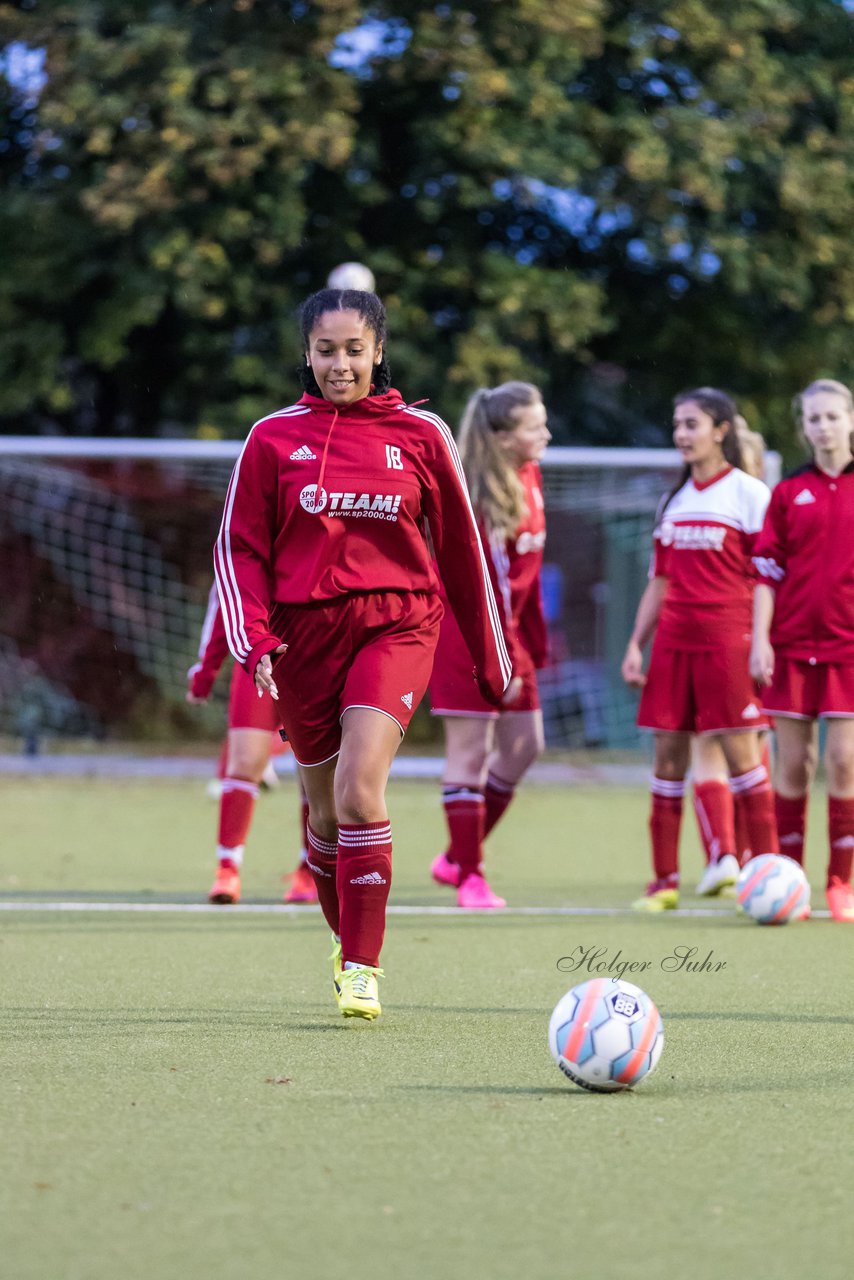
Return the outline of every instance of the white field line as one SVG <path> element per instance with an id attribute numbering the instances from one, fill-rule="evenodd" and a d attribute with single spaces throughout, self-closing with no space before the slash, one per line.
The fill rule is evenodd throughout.
<path id="1" fill-rule="evenodd" d="M 117 901 L 96 902 L 23 900 L 0 900 L 0 911 L 8 912 L 101 913 L 160 913 L 227 916 L 244 914 L 275 915 L 320 915 L 320 908 L 314 905 L 266 904 L 239 904 L 226 907 L 204 903 L 129 903 Z M 433 916 L 562 917 L 639 917 L 630 907 L 568 906 L 542 907 L 508 907 L 493 913 L 453 906 L 425 905 L 421 906 L 391 905 L 386 909 L 389 915 L 425 917 Z M 686 919 L 731 918 L 734 912 L 723 908 L 683 908 L 667 913 L 669 918 Z M 829 918 L 828 911 L 813 911 L 812 918 Z"/>

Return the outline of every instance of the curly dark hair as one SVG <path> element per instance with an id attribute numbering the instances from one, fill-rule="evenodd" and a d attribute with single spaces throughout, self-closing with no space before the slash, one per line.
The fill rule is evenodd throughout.
<path id="1" fill-rule="evenodd" d="M 378 296 L 371 292 L 347 289 L 324 288 L 309 296 L 300 308 L 299 319 L 304 348 L 308 349 L 311 332 L 322 315 L 328 312 L 351 310 L 357 313 L 374 335 L 377 345 L 382 345 L 383 354 L 374 371 L 372 388 L 370 394 L 379 395 L 388 390 L 391 384 L 391 374 L 386 355 L 387 333 L 385 309 Z M 299 367 L 299 375 L 304 391 L 315 396 L 322 395 L 310 366 L 304 360 Z"/>

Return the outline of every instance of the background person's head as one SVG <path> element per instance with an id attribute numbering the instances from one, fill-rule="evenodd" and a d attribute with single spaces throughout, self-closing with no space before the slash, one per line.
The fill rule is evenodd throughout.
<path id="1" fill-rule="evenodd" d="M 504 536 L 511 534 L 527 513 L 524 492 L 518 473 L 520 466 L 541 456 L 551 438 L 547 425 L 547 415 L 538 389 L 531 384 L 520 381 L 510 381 L 491 389 L 481 388 L 470 397 L 463 415 L 459 432 L 459 447 L 472 500 L 490 530 Z"/>
<path id="2" fill-rule="evenodd" d="M 320 396 L 338 406 L 347 406 L 372 393 L 380 394 L 390 387 L 390 373 L 386 358 L 386 318 L 384 306 L 375 294 L 357 290 L 326 289 L 313 293 L 300 308 L 300 323 L 304 352 L 300 373 L 303 388 L 310 394 Z"/>
<path id="3" fill-rule="evenodd" d="M 728 394 L 716 388 L 702 387 L 681 393 L 674 398 L 673 421 L 673 441 L 688 467 L 721 468 L 726 464 L 743 469 L 741 446 L 735 425 L 738 414 L 736 404 Z"/>
<path id="4" fill-rule="evenodd" d="M 811 383 L 794 398 L 793 407 L 801 432 L 815 456 L 841 456 L 852 451 L 852 437 L 854 433 L 854 400 L 850 389 L 844 384 L 832 379 L 818 379 Z"/>
<path id="5" fill-rule="evenodd" d="M 751 429 L 746 420 L 741 414 L 737 414 L 734 423 L 735 431 L 741 448 L 743 469 L 749 474 L 757 478 L 762 479 L 765 473 L 765 457 L 766 449 L 765 442 L 760 433 Z"/>

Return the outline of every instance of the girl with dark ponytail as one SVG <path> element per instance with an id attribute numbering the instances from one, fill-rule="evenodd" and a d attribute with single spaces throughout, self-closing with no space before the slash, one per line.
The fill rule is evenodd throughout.
<path id="1" fill-rule="evenodd" d="M 655 733 L 655 757 L 650 824 L 654 878 L 633 907 L 646 912 L 676 908 L 679 897 L 678 842 L 692 734 L 708 736 L 720 743 L 730 774 L 732 792 L 740 797 L 751 850 L 755 854 L 778 851 L 772 793 L 756 730 L 768 727 L 748 666 L 754 576 L 751 555 L 770 496 L 765 484 L 744 471 L 736 428 L 737 408 L 729 396 L 715 388 L 701 387 L 674 398 L 673 439 L 685 462 L 682 477 L 660 506 L 654 537 L 654 560 L 621 668 L 625 682 L 642 690 L 637 724 Z M 722 835 L 699 887 L 701 894 L 714 895 L 734 886 L 738 873 L 731 797 L 725 788 L 718 794 L 724 810 L 713 818 Z M 643 673 L 643 647 L 654 633 L 649 670 Z"/>

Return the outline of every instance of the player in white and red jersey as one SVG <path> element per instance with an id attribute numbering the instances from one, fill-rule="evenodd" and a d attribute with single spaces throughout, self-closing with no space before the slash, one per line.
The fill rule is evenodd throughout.
<path id="1" fill-rule="evenodd" d="M 249 832 L 260 785 L 273 755 L 285 748 L 279 736 L 279 719 L 272 699 L 258 699 L 254 683 L 240 664 L 234 663 L 232 671 L 229 694 L 228 723 L 223 774 L 220 794 L 216 876 L 208 897 L 213 904 L 234 904 L 240 901 L 240 876 L 245 842 Z M 198 660 L 188 672 L 187 702 L 200 703 L 207 701 L 223 663 L 229 654 L 216 585 L 211 590 L 200 641 Z M 303 796 L 301 801 L 303 841 L 300 863 L 289 878 L 290 884 L 285 896 L 285 902 L 317 902 L 316 886 L 306 863 L 307 802 Z"/>
<path id="2" fill-rule="evenodd" d="M 751 670 L 764 688 L 764 706 L 775 718 L 777 747 L 776 806 L 781 851 L 801 863 L 803 859 L 807 801 L 817 757 L 817 720 L 826 720 L 825 766 L 828 792 L 829 859 L 826 894 L 833 920 L 854 923 L 854 893 L 851 882 L 854 841 L 854 456 L 852 449 L 854 414 L 851 391 L 838 381 L 820 380 L 809 385 L 796 401 L 803 432 L 813 452 L 813 461 L 782 480 L 775 489 L 754 554 L 760 580 L 756 593 Z"/>
<path id="3" fill-rule="evenodd" d="M 468 645 L 482 692 L 498 704 L 510 679 L 511 667 L 460 460 L 449 427 L 434 414 L 408 404 L 389 385 L 384 308 L 372 293 L 326 289 L 310 297 L 301 311 L 306 393 L 297 404 L 261 419 L 251 430 L 231 478 L 214 561 L 227 639 L 233 655 L 253 674 L 260 695 L 274 697 L 309 799 L 309 855 L 322 909 L 334 935 L 333 966 L 336 997 L 344 1016 L 376 1017 L 380 1011 L 377 982 L 391 872 L 392 843 L 385 794 L 392 759 L 428 683 L 442 610 L 424 529 L 428 520 L 443 584 Z"/>
<path id="4" fill-rule="evenodd" d="M 744 805 L 739 794 L 731 791 L 727 762 L 718 738 L 711 735 L 695 735 L 692 740 L 690 774 L 697 825 L 707 864 L 696 891 L 702 896 L 715 896 L 726 889 L 721 882 L 720 854 L 733 847 L 741 867 L 752 857 L 744 817 Z M 765 444 L 761 434 L 751 430 L 743 417 L 738 414 L 734 423 L 742 454 L 742 469 L 761 480 L 765 472 Z M 770 772 L 769 731 L 760 733 L 762 762 Z"/>
<path id="5" fill-rule="evenodd" d="M 763 765 L 756 730 L 767 726 L 748 668 L 754 575 L 750 556 L 770 497 L 765 484 L 741 470 L 741 450 L 734 426 L 737 410 L 730 397 L 713 388 L 700 388 L 675 398 L 673 440 L 686 462 L 683 478 L 661 506 L 655 532 L 655 549 L 650 581 L 644 593 L 622 667 L 624 680 L 643 689 L 637 723 L 655 732 L 655 760 L 650 824 L 654 878 L 634 907 L 656 912 L 678 906 L 678 843 L 691 734 L 716 735 L 726 756 L 733 791 L 742 797 L 752 851 L 776 851 L 773 803 L 767 768 Z M 733 883 L 739 870 L 733 847 L 719 850 L 715 864 L 719 889 Z M 655 631 L 648 674 L 644 678 L 642 647 Z"/>
<path id="6" fill-rule="evenodd" d="M 483 841 L 506 811 L 524 774 L 543 749 L 545 740 L 535 671 L 547 660 L 547 636 L 541 597 L 540 575 L 545 539 L 545 513 L 538 461 L 550 440 L 545 409 L 536 386 L 516 381 L 476 392 L 468 401 L 459 432 L 460 451 L 500 611 L 505 640 L 512 664 L 512 678 L 499 709 L 482 698 L 471 680 L 472 659 L 457 621 L 449 611 L 443 617 L 430 686 L 432 713 L 443 717 L 446 747 L 443 781 L 443 803 L 450 836 L 449 848 L 432 863 L 433 879 L 456 888 L 459 906 L 470 908 L 500 908 L 507 904 L 491 889 L 482 872 Z"/>

